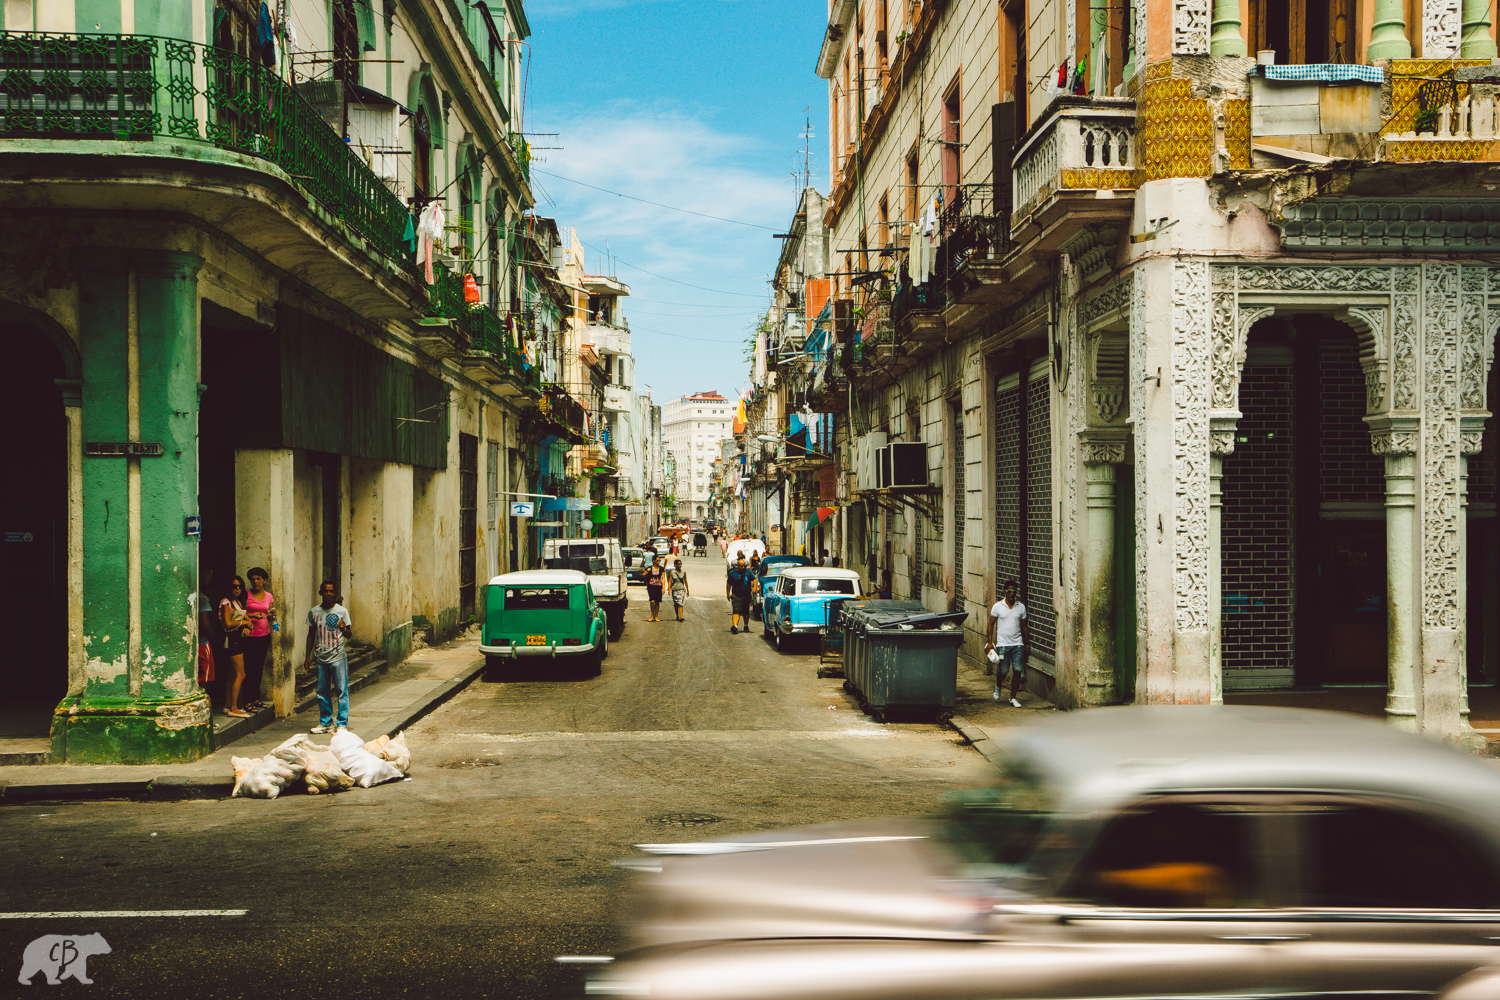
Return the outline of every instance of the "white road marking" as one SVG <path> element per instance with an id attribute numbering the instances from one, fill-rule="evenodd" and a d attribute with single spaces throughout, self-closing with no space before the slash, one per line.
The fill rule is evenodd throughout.
<path id="1" fill-rule="evenodd" d="M 675 854 L 680 855 L 714 855 L 772 850 L 782 848 L 916 840 L 928 838 L 922 835 L 911 835 L 897 836 L 893 835 L 815 840 L 744 842 L 694 842 L 678 844 L 636 844 L 638 849 L 657 855 Z"/>
<path id="2" fill-rule="evenodd" d="M 108 911 L 45 911 L 23 912 L 0 912 L 0 919 L 74 919 L 119 918 L 182 917 L 242 917 L 249 912 L 244 909 L 228 909 L 226 910 L 130 910 Z"/>

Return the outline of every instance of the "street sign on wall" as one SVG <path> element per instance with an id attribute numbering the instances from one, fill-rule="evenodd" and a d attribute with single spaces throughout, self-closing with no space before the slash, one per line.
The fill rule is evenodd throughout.
<path id="1" fill-rule="evenodd" d="M 524 517 L 529 518 L 534 516 L 535 506 L 533 502 L 514 502 L 510 503 L 510 516 L 515 517 Z"/>

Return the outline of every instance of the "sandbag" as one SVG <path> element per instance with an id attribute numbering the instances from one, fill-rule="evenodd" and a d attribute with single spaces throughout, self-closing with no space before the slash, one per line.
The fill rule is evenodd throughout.
<path id="1" fill-rule="evenodd" d="M 335 734 L 330 741 L 330 748 L 338 759 L 340 766 L 353 778 L 356 785 L 367 788 L 380 783 L 401 778 L 403 773 L 391 763 L 376 756 L 366 749 L 363 740 L 351 732 L 344 730 Z"/>
<path id="2" fill-rule="evenodd" d="M 304 780 L 307 794 L 318 794 L 343 790 L 353 786 L 354 780 L 341 766 L 336 756 L 329 747 L 317 745 L 308 740 L 297 745 L 295 749 L 305 768 Z"/>
<path id="3" fill-rule="evenodd" d="M 277 797 L 285 786 L 295 779 L 296 775 L 287 763 L 274 755 L 268 755 L 264 758 L 250 758 L 232 757 L 230 761 L 237 779 L 231 797 L 250 797 L 271 799 Z"/>
<path id="4" fill-rule="evenodd" d="M 376 756 L 393 763 L 403 774 L 409 773 L 411 765 L 411 753 L 404 736 L 404 732 L 400 732 L 394 739 L 383 735 L 375 740 L 366 743 L 365 748 Z"/>

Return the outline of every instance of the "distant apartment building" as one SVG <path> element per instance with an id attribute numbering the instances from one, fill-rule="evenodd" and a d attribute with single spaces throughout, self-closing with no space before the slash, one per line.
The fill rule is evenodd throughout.
<path id="1" fill-rule="evenodd" d="M 678 513 L 698 519 L 708 515 L 711 498 L 711 479 L 714 458 L 719 457 L 720 441 L 731 437 L 734 411 L 730 401 L 713 390 L 682 397 L 663 405 L 662 426 L 666 451 L 676 459 Z"/>

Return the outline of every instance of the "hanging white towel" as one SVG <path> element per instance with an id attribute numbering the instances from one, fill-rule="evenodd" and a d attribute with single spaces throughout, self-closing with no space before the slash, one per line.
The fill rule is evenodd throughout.
<path id="1" fill-rule="evenodd" d="M 441 202 L 433 201 L 421 211 L 417 228 L 418 244 L 418 263 L 424 266 L 425 279 L 429 285 L 435 283 L 433 266 L 434 262 L 434 243 L 443 237 L 445 221 L 444 212 Z"/>

